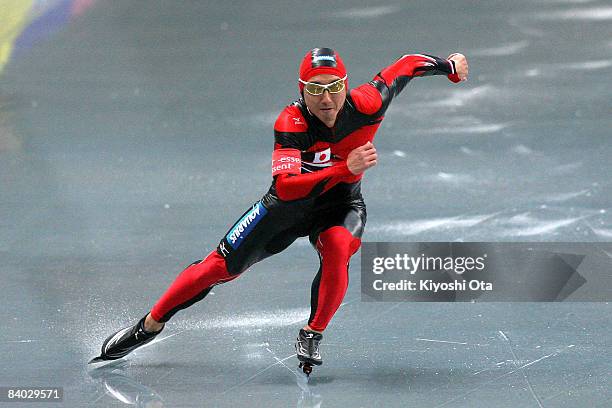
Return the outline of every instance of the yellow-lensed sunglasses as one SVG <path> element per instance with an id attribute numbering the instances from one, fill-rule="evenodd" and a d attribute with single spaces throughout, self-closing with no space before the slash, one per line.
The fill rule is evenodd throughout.
<path id="1" fill-rule="evenodd" d="M 321 84 L 312 82 L 308 82 L 298 79 L 300 83 L 304 84 L 304 88 L 310 95 L 317 96 L 322 95 L 326 89 L 330 94 L 335 94 L 340 92 L 345 89 L 345 82 L 344 82 L 347 78 L 346 74 L 344 77 L 333 82 L 328 84 Z"/>

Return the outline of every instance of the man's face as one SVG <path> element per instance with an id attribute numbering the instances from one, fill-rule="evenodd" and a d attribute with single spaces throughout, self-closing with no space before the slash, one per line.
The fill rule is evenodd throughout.
<path id="1" fill-rule="evenodd" d="M 321 95 L 315 96 L 310 94 L 304 90 L 303 94 L 306 105 L 312 114 L 313 114 L 318 118 L 328 127 L 333 127 L 339 112 L 344 104 L 346 97 L 346 87 L 340 92 L 332 94 L 327 89 Z M 329 74 L 322 74 L 310 78 L 307 82 L 313 82 L 326 85 L 338 80 L 342 78 Z"/>

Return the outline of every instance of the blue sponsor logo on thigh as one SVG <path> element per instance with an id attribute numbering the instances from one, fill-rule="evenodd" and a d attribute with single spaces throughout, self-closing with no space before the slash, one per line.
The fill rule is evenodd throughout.
<path id="1" fill-rule="evenodd" d="M 244 215 L 233 227 L 226 236 L 227 242 L 231 245 L 233 249 L 237 249 L 245 238 L 265 215 L 267 213 L 267 209 L 259 202 L 254 204 L 251 210 Z"/>

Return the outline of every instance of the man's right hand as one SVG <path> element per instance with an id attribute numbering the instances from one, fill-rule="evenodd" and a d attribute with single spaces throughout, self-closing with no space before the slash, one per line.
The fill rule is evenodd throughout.
<path id="1" fill-rule="evenodd" d="M 347 160 L 347 166 L 350 172 L 356 175 L 363 173 L 367 169 L 371 168 L 377 164 L 377 155 L 376 150 L 373 144 L 368 141 L 367 143 L 361 146 L 356 148 L 349 153 Z"/>

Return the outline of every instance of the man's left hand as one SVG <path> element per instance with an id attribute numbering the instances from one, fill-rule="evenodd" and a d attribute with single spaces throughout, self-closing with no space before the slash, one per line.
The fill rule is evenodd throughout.
<path id="1" fill-rule="evenodd" d="M 468 77 L 468 73 L 469 69 L 466 57 L 462 54 L 458 53 L 453 53 L 446 59 L 454 61 L 457 77 L 462 81 L 467 81 Z"/>

